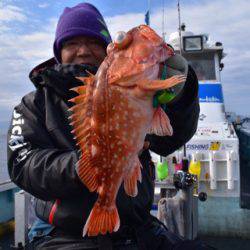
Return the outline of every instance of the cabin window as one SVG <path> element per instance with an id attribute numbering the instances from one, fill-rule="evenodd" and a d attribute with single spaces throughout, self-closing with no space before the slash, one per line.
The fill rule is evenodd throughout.
<path id="1" fill-rule="evenodd" d="M 214 57 L 214 53 L 206 53 L 202 52 L 204 53 L 199 53 L 185 54 L 184 56 L 188 61 L 191 66 L 192 66 L 196 73 L 198 78 L 198 80 L 216 80 L 215 66 Z"/>

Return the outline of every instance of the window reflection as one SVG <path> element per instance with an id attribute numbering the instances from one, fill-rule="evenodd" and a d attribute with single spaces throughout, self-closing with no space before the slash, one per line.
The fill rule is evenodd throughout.
<path id="1" fill-rule="evenodd" d="M 196 73 L 198 78 L 198 80 L 216 80 L 215 67 L 214 58 L 214 54 L 212 53 L 195 53 L 190 54 L 185 54 L 184 56 L 188 61 L 191 66 L 192 66 Z"/>

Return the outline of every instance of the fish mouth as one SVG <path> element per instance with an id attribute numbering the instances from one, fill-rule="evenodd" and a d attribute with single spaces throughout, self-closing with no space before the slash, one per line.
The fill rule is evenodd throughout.
<path id="1" fill-rule="evenodd" d="M 137 82 L 143 80 L 141 79 L 150 80 L 156 80 L 158 77 L 160 66 L 159 68 L 160 63 L 156 64 L 158 65 L 153 65 L 149 67 L 147 67 L 144 71 L 129 75 L 125 76 L 117 76 L 113 78 L 109 79 L 109 83 L 113 85 L 117 85 L 123 88 L 130 89 L 135 89 L 133 88 L 137 87 Z"/>
<path id="2" fill-rule="evenodd" d="M 131 77 L 128 76 L 128 77 L 112 82 L 113 85 L 116 85 L 122 88 L 127 89 L 134 89 L 137 85 L 135 81 L 135 79 L 133 79 L 133 76 Z"/>
<path id="3" fill-rule="evenodd" d="M 121 86 L 125 89 L 130 90 L 135 88 L 136 87 L 138 86 L 135 84 L 131 85 L 129 85 Z"/>

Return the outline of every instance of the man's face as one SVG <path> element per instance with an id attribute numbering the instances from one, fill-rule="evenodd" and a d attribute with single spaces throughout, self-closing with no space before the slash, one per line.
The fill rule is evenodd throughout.
<path id="1" fill-rule="evenodd" d="M 61 53 L 61 58 L 62 64 L 66 64 L 70 63 L 75 64 L 87 64 L 93 66 L 99 67 L 106 55 L 106 49 L 103 43 L 98 40 L 95 38 L 88 37 L 82 36 L 78 36 L 64 42 L 62 46 Z"/>

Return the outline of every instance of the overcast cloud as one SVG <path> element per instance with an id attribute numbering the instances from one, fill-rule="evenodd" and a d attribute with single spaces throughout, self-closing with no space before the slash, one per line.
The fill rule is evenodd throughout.
<path id="1" fill-rule="evenodd" d="M 192 31 L 197 34 L 204 33 L 209 33 L 213 41 L 221 41 L 224 46 L 224 50 L 227 55 L 223 61 L 225 65 L 222 75 L 222 80 L 227 111 L 234 111 L 239 114 L 250 115 L 250 80 L 249 82 L 250 44 L 250 20 L 249 16 L 250 10 L 250 1 L 242 0 L 235 1 L 231 0 L 222 0 L 220 1 L 204 1 L 189 3 L 184 2 L 181 7 L 182 20 L 186 25 L 188 30 Z M 12 109 L 14 105 L 18 104 L 22 96 L 34 88 L 28 78 L 28 74 L 33 67 L 52 56 L 52 47 L 55 29 L 58 16 L 50 15 L 47 19 L 41 20 L 37 19 L 28 7 L 23 8 L 8 4 L 0 4 L 0 58 L 1 62 L 0 71 L 0 109 L 1 113 L 0 120 L 8 120 Z M 116 15 L 104 16 L 113 37 L 118 30 L 127 30 L 144 22 L 144 12 L 134 12 L 131 5 L 131 11 L 120 15 Z M 177 14 L 176 5 L 166 7 L 166 38 L 177 29 Z M 161 34 L 162 32 L 162 9 L 153 8 L 151 16 L 151 26 Z M 49 1 L 37 4 L 37 9 L 45 11 L 50 7 Z"/>

